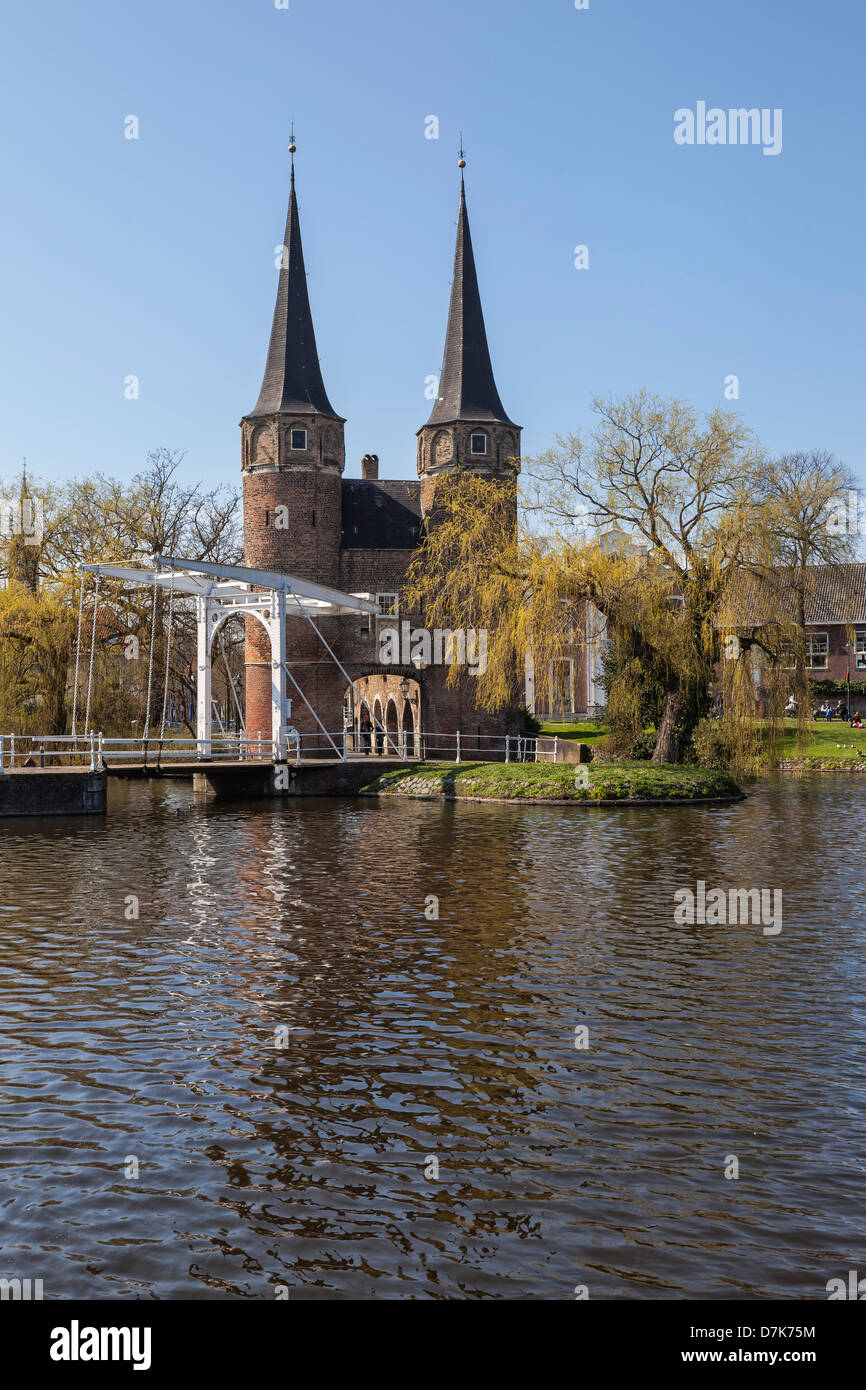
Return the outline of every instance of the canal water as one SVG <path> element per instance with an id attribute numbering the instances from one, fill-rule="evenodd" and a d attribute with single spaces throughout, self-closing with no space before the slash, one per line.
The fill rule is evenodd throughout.
<path id="1" fill-rule="evenodd" d="M 840 775 L 761 785 L 737 806 L 616 810 L 337 799 L 224 807 L 193 802 L 185 784 L 114 785 L 107 819 L 0 822 L 0 1277 L 42 1279 L 46 1298 L 576 1298 L 826 1298 L 826 1281 L 866 1267 L 864 1240 L 864 864 L 866 780 Z M 673 894 L 701 880 L 710 886 L 782 889 L 783 931 L 767 936 L 760 925 L 678 925 Z"/>

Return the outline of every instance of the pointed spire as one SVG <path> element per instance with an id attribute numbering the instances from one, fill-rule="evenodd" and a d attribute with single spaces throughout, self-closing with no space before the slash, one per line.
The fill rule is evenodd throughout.
<path id="1" fill-rule="evenodd" d="M 444 354 L 438 395 L 427 424 L 432 425 L 460 421 L 492 421 L 513 424 L 505 413 L 494 379 L 481 303 L 467 211 L 463 170 L 465 166 L 461 139 L 460 159 L 461 181 L 457 236 L 449 313 Z"/>
<path id="2" fill-rule="evenodd" d="M 293 129 L 290 147 L 292 158 L 290 195 L 278 289 L 266 366 L 259 398 L 250 416 L 258 416 L 284 412 L 295 414 L 324 414 L 339 419 L 328 398 L 321 374 L 309 301 L 295 186 L 294 156 L 295 148 Z"/>

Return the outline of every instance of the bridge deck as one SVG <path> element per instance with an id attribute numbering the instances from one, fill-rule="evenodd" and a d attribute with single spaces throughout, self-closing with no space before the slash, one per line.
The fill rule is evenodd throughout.
<path id="1" fill-rule="evenodd" d="M 109 777 L 139 778 L 162 776 L 187 776 L 217 774 L 228 777 L 245 775 L 253 771 L 262 771 L 270 775 L 276 766 L 286 767 L 290 773 L 335 768 L 368 767 L 374 770 L 403 764 L 401 759 L 373 755 L 352 757 L 345 761 L 337 758 L 302 759 L 300 765 L 293 762 L 278 764 L 262 759 L 224 760 L 196 760 L 149 762 L 146 766 L 142 763 L 109 763 L 105 769 Z"/>
<path id="2" fill-rule="evenodd" d="M 384 773 L 406 766 L 402 759 L 372 756 L 347 759 L 312 759 L 280 765 L 258 760 L 164 762 L 160 765 L 114 764 L 99 772 L 86 768 L 18 766 L 6 769 L 0 780 L 0 816 L 103 813 L 108 809 L 106 791 L 109 778 L 140 780 L 155 778 L 184 778 L 220 800 L 266 800 L 297 796 L 352 795 Z"/>

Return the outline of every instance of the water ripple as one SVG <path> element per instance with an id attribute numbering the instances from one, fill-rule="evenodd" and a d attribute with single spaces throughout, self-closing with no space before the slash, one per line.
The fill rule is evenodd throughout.
<path id="1" fill-rule="evenodd" d="M 737 807 L 618 810 L 313 800 L 273 807 L 193 804 L 182 785 L 114 786 L 108 819 L 3 824 L 0 907 L 0 1196 L 6 1277 L 42 1278 L 48 1298 L 273 1298 L 281 1285 L 294 1297 L 566 1298 L 586 1284 L 592 1297 L 825 1297 L 825 1281 L 861 1264 L 864 1125 L 864 912 L 856 854 L 866 820 L 856 778 L 836 777 L 762 786 Z M 712 885 L 782 887 L 785 928 L 772 939 L 753 926 L 677 926 L 673 892 L 700 879 Z M 424 915 L 429 895 L 439 897 L 439 919 Z M 574 1046 L 577 1027 L 588 1028 L 588 1048 Z M 724 1177 L 734 1155 L 740 1177 Z"/>

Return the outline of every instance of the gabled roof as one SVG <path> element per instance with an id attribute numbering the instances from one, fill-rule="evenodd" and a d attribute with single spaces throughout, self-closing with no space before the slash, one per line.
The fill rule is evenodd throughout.
<path id="1" fill-rule="evenodd" d="M 431 425 L 465 421 L 515 423 L 505 414 L 494 379 L 482 309 L 470 232 L 464 185 L 461 176 L 461 185 L 456 248 L 446 339 L 438 395 L 427 423 Z"/>
<path id="2" fill-rule="evenodd" d="M 805 605 L 806 622 L 810 625 L 855 623 L 866 624 L 866 563 L 807 566 Z M 777 619 L 781 613 L 783 620 L 794 621 L 796 609 L 790 586 L 790 574 L 779 570 L 772 580 L 743 572 L 737 576 L 726 604 L 722 620 L 741 626 L 757 626 Z"/>
<path id="3" fill-rule="evenodd" d="M 284 412 L 295 414 L 323 414 L 339 419 L 328 398 L 321 373 L 309 300 L 299 221 L 293 164 L 291 176 L 291 187 L 278 289 L 264 378 L 257 403 L 249 415 L 253 417 Z"/>

